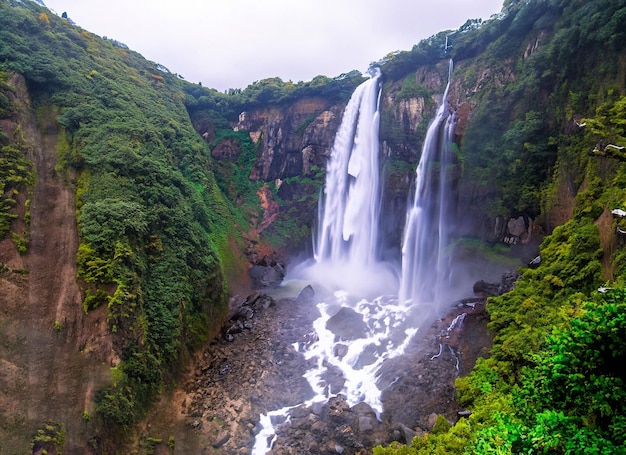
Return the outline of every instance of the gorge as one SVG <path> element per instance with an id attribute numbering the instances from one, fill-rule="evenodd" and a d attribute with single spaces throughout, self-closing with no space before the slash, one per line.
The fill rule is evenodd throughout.
<path id="1" fill-rule="evenodd" d="M 597 446 L 619 454 L 625 443 L 623 380 L 623 341 L 611 335 L 624 329 L 624 219 L 615 215 L 626 209 L 622 120 L 626 115 L 626 36 L 620 26 L 626 6 L 617 1 L 505 1 L 501 14 L 486 21 L 474 20 L 382 58 L 368 80 L 356 71 L 294 84 L 273 77 L 228 94 L 187 82 L 131 50 L 81 29 L 32 1 L 4 0 L 0 2 L 0 209 L 0 453 L 249 453 L 276 436 L 271 453 L 461 453 L 470 447 L 477 451 L 580 453 Z M 266 425 L 261 417 L 285 407 L 291 414 Z M 581 389 L 590 393 L 574 398 L 569 391 Z"/>

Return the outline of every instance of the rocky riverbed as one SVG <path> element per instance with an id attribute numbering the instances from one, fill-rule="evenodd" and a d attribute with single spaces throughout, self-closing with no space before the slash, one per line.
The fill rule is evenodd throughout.
<path id="1" fill-rule="evenodd" d="M 260 293 L 232 301 L 230 317 L 221 334 L 201 354 L 195 368 L 182 386 L 183 396 L 180 407 L 181 417 L 188 431 L 194 434 L 196 453 L 249 454 L 262 427 L 260 415 L 293 405 L 288 421 L 274 421 L 275 439 L 270 454 L 368 454 L 374 446 L 395 441 L 408 442 L 414 435 L 430 431 L 439 413 L 453 423 L 462 410 L 456 402 L 454 384 L 455 378 L 469 371 L 478 356 L 486 354 L 492 340 L 486 329 L 485 290 L 492 293 L 497 286 L 489 288 L 478 286 L 474 295 L 452 305 L 444 317 L 436 320 L 414 337 L 403 356 L 389 360 L 380 371 L 381 381 L 388 384 L 382 395 L 384 411 L 379 417 L 368 404 L 361 403 L 351 407 L 341 395 L 337 395 L 342 385 L 340 376 L 327 378 L 331 399 L 308 407 L 298 405 L 312 396 L 312 390 L 303 375 L 309 366 L 297 347 L 312 342 L 316 336 L 311 324 L 319 315 L 315 305 L 314 289 L 308 288 L 296 298 L 279 298 Z"/>

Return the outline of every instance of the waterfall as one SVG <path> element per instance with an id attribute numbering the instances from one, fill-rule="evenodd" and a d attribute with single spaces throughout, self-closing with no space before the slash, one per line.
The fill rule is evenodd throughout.
<path id="1" fill-rule="evenodd" d="M 422 150 L 422 154 L 416 170 L 416 179 L 414 201 L 408 208 L 402 249 L 402 271 L 399 294 L 400 302 L 413 301 L 417 303 L 430 303 L 439 304 L 439 293 L 449 285 L 450 267 L 445 249 L 449 242 L 450 224 L 452 222 L 449 185 L 454 157 L 452 149 L 453 137 L 456 124 L 456 113 L 451 111 L 447 102 L 448 94 L 454 63 L 450 60 L 447 86 L 435 117 L 428 129 Z"/>
<path id="2" fill-rule="evenodd" d="M 344 261 L 368 264 L 377 261 L 378 235 L 378 227 L 380 208 L 380 193 L 378 149 L 380 78 L 380 70 L 376 68 L 370 70 L 372 77 L 356 88 L 346 108 L 327 165 L 325 188 L 319 206 L 318 238 L 315 247 L 315 258 L 317 262 L 331 262 Z"/>
<path id="3" fill-rule="evenodd" d="M 309 276 L 331 288 L 352 289 L 363 295 L 397 292 L 397 275 L 392 266 L 380 262 L 380 250 L 379 228 L 382 196 L 381 192 L 379 154 L 379 102 L 381 91 L 380 68 L 370 68 L 371 77 L 356 88 L 347 105 L 327 163 L 325 186 L 318 207 L 318 223 L 314 245 L 314 265 L 309 268 Z"/>

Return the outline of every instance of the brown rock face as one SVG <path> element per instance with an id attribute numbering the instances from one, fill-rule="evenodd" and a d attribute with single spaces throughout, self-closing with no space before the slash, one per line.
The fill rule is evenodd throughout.
<path id="1" fill-rule="evenodd" d="M 211 152 L 212 157 L 218 160 L 234 160 L 240 155 L 241 151 L 241 147 L 236 142 L 227 139 L 219 143 Z"/>
<path id="2" fill-rule="evenodd" d="M 3 121 L 2 128 L 5 134 L 26 148 L 28 159 L 32 161 L 36 172 L 36 181 L 30 204 L 30 226 L 25 225 L 20 216 L 11 227 L 12 231 L 30 232 L 30 242 L 27 253 L 20 255 L 10 240 L 2 240 L 0 250 L 0 262 L 6 265 L 0 273 L 0 359 L 0 453 L 26 453 L 30 451 L 31 439 L 46 421 L 55 421 L 66 433 L 66 453 L 89 453 L 87 443 L 94 426 L 83 416 L 93 412 L 93 393 L 107 381 L 110 362 L 111 344 L 106 321 L 106 308 L 86 316 L 82 310 L 82 296 L 76 280 L 76 256 L 78 237 L 76 225 L 74 192 L 55 171 L 57 132 L 52 114 L 41 115 L 37 124 L 24 80 L 17 75 L 8 81 L 13 90 L 9 93 L 14 112 L 10 119 Z M 25 212 L 26 200 L 18 201 L 18 211 Z M 20 129 L 24 135 L 15 134 Z"/>
<path id="3" fill-rule="evenodd" d="M 260 149 L 255 166 L 250 177 L 253 180 L 271 181 L 301 175 L 310 175 L 312 166 L 324 167 L 334 140 L 334 135 L 340 124 L 343 106 L 330 105 L 329 101 L 319 98 L 303 99 L 284 109 L 273 108 L 242 113 L 235 130 L 248 132 L 253 140 L 261 140 Z"/>

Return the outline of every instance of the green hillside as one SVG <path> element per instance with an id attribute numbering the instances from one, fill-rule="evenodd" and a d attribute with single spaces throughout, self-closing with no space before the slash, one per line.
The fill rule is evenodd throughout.
<path id="1" fill-rule="evenodd" d="M 192 128 L 185 105 L 184 83 L 175 75 L 116 42 L 102 39 L 73 25 L 32 2 L 2 1 L 0 7 L 0 79 L 6 83 L 12 71 L 24 76 L 40 126 L 50 124 L 57 139 L 58 160 L 56 170 L 77 193 L 76 211 L 80 238 L 78 253 L 78 277 L 84 292 L 83 311 L 87 313 L 106 305 L 113 346 L 121 361 L 116 367 L 112 385 L 96 393 L 96 411 L 105 429 L 124 428 L 136 424 L 169 380 L 186 362 L 190 352 L 207 341 L 219 329 L 227 309 L 228 277 L 235 277 L 241 270 L 238 244 L 247 222 L 218 189 L 207 145 Z M 2 155 L 8 159 L 14 146 L 5 142 Z M 6 96 L 0 97 L 7 116 L 11 115 Z M 21 170 L 19 158 L 10 164 Z"/>
<path id="2" fill-rule="evenodd" d="M 506 454 L 511 453 L 626 454 L 626 377 L 621 366 L 626 348 L 623 336 L 626 319 L 623 219 L 610 211 L 626 209 L 625 123 L 626 77 L 626 34 L 621 23 L 626 14 L 625 1 L 555 1 L 506 2 L 502 16 L 483 23 L 468 23 L 458 31 L 442 33 L 408 53 L 397 55 L 388 65 L 416 68 L 428 49 L 439 48 L 446 36 L 452 37 L 456 79 L 472 93 L 476 107 L 462 137 L 459 151 L 463 167 L 462 185 L 466 192 L 480 194 L 483 212 L 489 216 L 530 213 L 547 235 L 540 246 L 541 262 L 539 267 L 524 269 L 514 291 L 488 300 L 489 329 L 495 336 L 489 359 L 480 359 L 470 376 L 457 379 L 458 399 L 472 414 L 451 427 L 443 418 L 430 435 L 414 438 L 412 445 L 375 449 L 375 454 Z M 481 72 L 489 75 L 489 84 L 478 85 Z"/>

